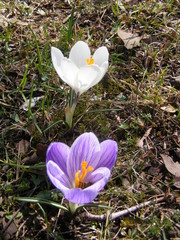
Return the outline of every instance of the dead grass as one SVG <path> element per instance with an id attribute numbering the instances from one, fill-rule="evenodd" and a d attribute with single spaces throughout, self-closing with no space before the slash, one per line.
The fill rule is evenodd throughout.
<path id="1" fill-rule="evenodd" d="M 1 136 L 0 155 L 0 225 L 2 239 L 165 239 L 180 239 L 179 187 L 174 186 L 176 179 L 166 168 L 160 154 L 165 154 L 171 157 L 175 162 L 179 162 L 180 134 L 179 136 L 180 108 L 180 70 L 179 65 L 180 53 L 179 22 L 179 1 L 149 1 L 141 2 L 132 0 L 119 3 L 115 1 L 77 1 L 74 5 L 74 12 L 73 25 L 70 24 L 72 8 L 67 1 L 40 1 L 11 1 L 7 3 L 1 0 L 0 7 L 0 39 L 1 45 L 0 60 L 0 132 Z M 58 140 L 71 145 L 75 138 L 85 131 L 93 131 L 98 137 L 100 141 L 109 138 L 116 140 L 119 146 L 118 160 L 112 174 L 111 180 L 96 200 L 112 207 L 114 211 L 119 211 L 168 193 L 172 198 L 167 201 L 144 208 L 136 212 L 112 221 L 110 217 L 104 222 L 88 220 L 84 210 L 80 210 L 76 216 L 72 217 L 56 208 L 40 204 L 32 204 L 15 201 L 14 196 L 31 197 L 40 196 L 61 203 L 66 206 L 67 202 L 63 198 L 62 194 L 53 189 L 47 178 L 45 171 L 45 154 L 48 144 L 53 141 Z M 72 45 L 79 39 L 86 40 L 93 50 L 102 45 L 106 45 L 110 53 L 110 65 L 108 73 L 100 83 L 81 97 L 74 116 L 74 129 L 70 131 L 64 123 L 64 109 L 69 88 L 60 81 L 51 64 L 50 46 L 57 46 L 67 55 Z M 117 34 L 117 28 L 141 36 L 140 46 L 127 49 Z M 22 106 L 26 100 L 40 97 L 35 106 L 24 111 Z M 93 214 L 107 213 L 105 209 L 87 208 Z"/>

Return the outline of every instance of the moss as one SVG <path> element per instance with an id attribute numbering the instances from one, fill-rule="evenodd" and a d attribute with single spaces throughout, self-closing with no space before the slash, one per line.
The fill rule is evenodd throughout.
<path id="1" fill-rule="evenodd" d="M 116 94 L 117 96 L 120 92 L 120 88 L 119 83 L 115 80 L 111 79 L 106 76 L 101 82 L 98 87 L 98 90 L 103 93 L 106 93 L 109 98 L 113 98 L 113 100 Z"/>

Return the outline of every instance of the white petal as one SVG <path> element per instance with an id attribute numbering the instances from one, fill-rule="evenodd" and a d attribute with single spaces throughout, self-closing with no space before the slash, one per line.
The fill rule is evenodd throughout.
<path id="1" fill-rule="evenodd" d="M 79 93 L 81 94 L 86 91 L 90 88 L 95 85 L 94 82 L 99 82 L 100 80 L 101 75 L 101 71 L 99 67 L 95 65 L 90 65 L 92 66 L 87 66 L 80 68 L 80 69 L 77 76 L 77 80 L 79 87 Z"/>
<path id="2" fill-rule="evenodd" d="M 85 42 L 81 41 L 78 41 L 72 48 L 69 55 L 69 60 L 70 58 L 72 62 L 79 68 L 87 64 L 85 60 L 90 58 L 90 50 L 88 46 Z"/>
<path id="3" fill-rule="evenodd" d="M 78 71 L 78 69 L 74 63 L 70 60 L 66 58 L 63 58 L 61 61 L 61 67 L 62 75 L 60 76 L 62 80 L 75 90 L 77 93 L 78 87 L 77 83 L 76 78 Z"/>
<path id="4" fill-rule="evenodd" d="M 64 57 L 62 53 L 58 48 L 52 47 L 51 48 L 51 56 L 53 65 L 55 69 L 59 76 L 63 75 L 62 74 L 61 68 L 60 64 L 61 66 L 61 61 L 63 58 Z"/>
<path id="5" fill-rule="evenodd" d="M 99 67 L 100 71 L 100 75 L 96 78 L 94 80 L 91 84 L 91 88 L 92 87 L 100 82 L 104 76 L 107 71 L 109 65 L 108 62 L 104 62 L 100 68 Z"/>
<path id="6" fill-rule="evenodd" d="M 103 78 L 106 73 L 108 69 L 109 63 L 108 62 L 104 62 L 101 66 L 100 68 L 101 70 L 101 80 Z M 97 84 L 96 82 L 95 84 Z"/>
<path id="7" fill-rule="evenodd" d="M 109 53 L 108 50 L 105 46 L 101 46 L 103 47 L 98 48 L 93 55 L 94 61 L 94 63 L 100 66 L 105 62 L 108 62 L 109 57 Z"/>

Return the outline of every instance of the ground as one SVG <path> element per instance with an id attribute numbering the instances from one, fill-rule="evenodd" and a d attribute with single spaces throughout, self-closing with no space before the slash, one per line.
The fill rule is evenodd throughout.
<path id="1" fill-rule="evenodd" d="M 57 1 L 45 0 L 39 1 L 29 0 L 23 1 L 0 1 L 0 40 L 1 44 L 0 59 L 0 133 L 1 137 L 0 154 L 0 232 L 2 239 L 180 239 L 179 211 L 180 197 L 179 191 L 180 185 L 179 173 L 180 163 L 180 92 L 180 71 L 179 2 L 174 0 L 159 1 L 138 1 L 134 0 L 114 1 Z M 68 207 L 68 202 L 58 190 L 54 188 L 48 179 L 46 172 L 45 161 L 46 150 L 49 144 L 54 141 L 60 141 L 70 145 L 80 134 L 91 131 L 95 133 L 100 142 L 106 139 L 112 139 L 117 141 L 119 150 L 117 160 L 111 175 L 111 179 L 95 200 L 105 206 L 110 206 L 111 210 L 105 208 L 87 207 L 88 212 L 96 215 L 107 214 L 104 221 L 92 220 L 84 209 L 80 209 L 75 215 L 71 215 L 51 205 L 53 201 Z M 99 46 L 107 46 L 110 55 L 108 72 L 100 83 L 81 95 L 75 111 L 72 130 L 66 125 L 64 112 L 70 88 L 60 80 L 52 65 L 50 50 L 51 46 L 59 47 L 66 57 L 71 48 L 78 40 L 86 41 L 94 53 Z M 164 200 L 150 205 L 121 217 L 111 220 L 111 213 L 126 209 L 131 207 L 164 196 Z M 36 203 L 25 201 L 19 201 L 16 197 L 33 198 L 42 198 L 48 200 L 50 204 Z M 132 34 L 126 43 L 123 34 Z M 26 100 L 31 100 L 26 107 Z M 35 105 L 30 105 L 36 100 Z"/>

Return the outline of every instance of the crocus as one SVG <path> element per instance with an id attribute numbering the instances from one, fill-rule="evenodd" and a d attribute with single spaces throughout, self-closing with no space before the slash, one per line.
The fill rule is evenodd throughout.
<path id="1" fill-rule="evenodd" d="M 85 133 L 79 136 L 70 147 L 65 144 L 61 142 L 55 142 L 50 144 L 47 151 L 46 159 L 47 173 L 50 179 L 54 186 L 60 190 L 64 195 L 67 200 L 75 204 L 81 204 L 90 203 L 97 196 L 99 191 L 105 186 L 109 179 L 111 171 L 115 163 L 117 156 L 118 149 L 116 141 L 111 140 L 106 140 L 100 143 L 97 138 L 94 134 L 90 132 L 91 133 Z"/>
<path id="2" fill-rule="evenodd" d="M 108 62 L 109 54 L 107 48 L 104 46 L 100 47 L 96 50 L 92 56 L 89 48 L 87 44 L 82 41 L 78 41 L 72 48 L 70 51 L 69 58 L 64 57 L 63 53 L 58 49 L 54 47 L 51 48 L 51 54 L 53 65 L 56 71 L 62 80 L 70 86 L 76 93 L 76 94 L 80 95 L 98 83 L 102 79 L 106 72 L 108 68 L 109 63 Z"/>

